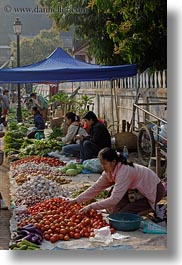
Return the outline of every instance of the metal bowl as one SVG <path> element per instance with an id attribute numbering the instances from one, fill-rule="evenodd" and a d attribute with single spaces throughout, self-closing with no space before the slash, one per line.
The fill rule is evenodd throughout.
<path id="1" fill-rule="evenodd" d="M 107 217 L 111 226 L 117 230 L 122 231 L 133 231 L 139 229 L 141 221 L 142 221 L 142 217 L 136 214 L 128 213 L 114 213 L 112 214 L 111 214 Z"/>

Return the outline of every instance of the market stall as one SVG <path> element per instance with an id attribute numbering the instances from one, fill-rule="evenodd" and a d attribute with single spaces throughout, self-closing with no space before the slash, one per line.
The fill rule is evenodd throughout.
<path id="1" fill-rule="evenodd" d="M 29 83 L 62 82 L 70 82 L 89 81 L 104 80 L 108 80 L 125 77 L 136 76 L 136 65 L 129 65 L 107 66 L 103 66 L 95 64 L 91 64 L 75 59 L 65 52 L 62 48 L 58 47 L 56 50 L 45 59 L 41 61 L 31 65 L 20 67 L 4 69 L 0 69 L 0 83 Z"/>
<path id="2" fill-rule="evenodd" d="M 113 81 L 119 78 L 130 77 L 136 77 L 137 72 L 137 68 L 135 64 L 120 65 L 112 66 L 106 66 L 94 64 L 90 64 L 76 59 L 71 56 L 61 48 L 59 47 L 53 51 L 53 53 L 43 60 L 33 64 L 26 66 L 21 67 L 9 68 L 0 69 L 0 83 L 12 83 L 16 84 L 25 83 L 45 83 L 74 82 L 95 81 L 106 80 L 110 80 L 111 100 L 111 104 L 112 118 L 114 123 L 113 97 Z M 138 93 L 137 88 L 137 82 L 135 82 L 136 92 L 136 97 Z"/>
<path id="3" fill-rule="evenodd" d="M 145 244 L 145 249 L 150 248 L 165 249 L 167 237 L 166 226 L 157 225 L 144 219 L 142 221 L 138 227 L 131 227 L 130 231 L 118 230 L 112 227 L 108 218 L 108 214 L 104 211 L 99 211 L 91 210 L 86 214 L 80 214 L 79 211 L 83 206 L 79 205 L 67 206 L 66 198 L 74 198 L 81 192 L 89 187 L 93 182 L 97 180 L 100 174 L 91 172 L 89 173 L 82 172 L 75 160 L 68 161 L 60 161 L 60 159 L 35 156 L 29 156 L 13 162 L 10 166 L 10 185 L 12 216 L 10 223 L 11 238 L 10 249 L 17 250 L 26 250 L 24 249 L 37 250 L 86 249 L 142 249 Z M 66 167 L 78 168 L 78 174 L 73 176 L 67 175 L 62 169 Z M 99 200 L 108 195 L 107 190 L 94 199 Z M 152 239 L 156 242 L 151 246 Z"/>
<path id="4" fill-rule="evenodd" d="M 10 173 L 9 171 L 12 217 L 10 221 L 10 228 L 11 236 L 10 249 L 16 250 L 24 250 L 29 249 L 33 250 L 46 249 L 54 250 L 67 249 L 111 249 L 115 248 L 126 249 L 142 249 L 144 245 L 149 248 L 166 249 L 166 227 L 156 226 L 149 227 L 145 220 L 140 221 L 139 226 L 133 231 L 124 231 L 116 230 L 110 224 L 107 212 L 99 212 L 90 210 L 87 214 L 80 214 L 79 210 L 84 206 L 80 205 L 75 205 L 71 208 L 67 207 L 66 197 L 75 197 L 75 193 L 86 188 L 99 178 L 100 173 L 91 172 L 79 167 L 77 161 L 72 161 L 72 168 L 64 168 L 70 161 L 59 158 L 44 157 L 39 155 L 31 156 L 30 150 L 26 150 L 26 156 L 20 158 L 16 161 L 10 162 Z M 9 69 L 0 69 L 0 83 L 28 83 L 76 81 L 112 80 L 118 78 L 136 75 L 136 65 L 114 66 L 104 66 L 87 64 L 74 59 L 60 48 L 58 48 L 46 59 L 33 65 Z M 40 141 L 36 140 L 40 147 L 39 151 L 45 151 L 44 141 Z M 100 196 L 107 196 L 107 191 Z M 95 200 L 99 200 L 102 197 L 99 197 Z M 159 238 L 156 234 L 161 234 Z M 154 240 L 155 244 L 151 245 Z M 34 151 L 38 149 L 34 147 Z M 19 145 L 23 143 L 18 142 Z"/>

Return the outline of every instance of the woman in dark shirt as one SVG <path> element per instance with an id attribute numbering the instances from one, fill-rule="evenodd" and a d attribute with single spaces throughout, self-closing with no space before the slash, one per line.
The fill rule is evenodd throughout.
<path id="1" fill-rule="evenodd" d="M 37 107 L 35 106 L 33 107 L 32 108 L 32 112 L 34 119 L 34 123 L 37 130 L 44 130 L 45 128 L 45 124 L 44 120 Z"/>
<path id="2" fill-rule="evenodd" d="M 44 120 L 37 107 L 35 106 L 30 110 L 32 110 L 32 114 L 34 119 L 34 123 L 35 127 L 33 131 L 32 131 L 27 135 L 29 139 L 30 138 L 35 138 L 35 136 L 36 132 L 40 130 L 43 131 L 45 128 L 45 124 Z"/>
<path id="3" fill-rule="evenodd" d="M 80 157 L 82 162 L 85 160 L 95 158 L 97 157 L 100 150 L 106 147 L 111 147 L 111 137 L 108 130 L 104 124 L 100 123 L 97 117 L 94 112 L 90 111 L 85 114 L 83 118 L 84 120 L 87 124 L 90 132 L 89 136 L 84 137 L 79 135 L 75 137 L 80 140 Z"/>

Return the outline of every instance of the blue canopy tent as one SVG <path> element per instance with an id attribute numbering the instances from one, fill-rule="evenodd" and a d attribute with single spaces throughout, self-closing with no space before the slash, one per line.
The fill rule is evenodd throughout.
<path id="1" fill-rule="evenodd" d="M 58 47 L 47 58 L 37 63 L 21 67 L 12 68 L 0 69 L 0 83 L 13 83 L 17 84 L 24 83 L 44 83 L 49 82 L 53 83 L 66 82 L 96 81 L 105 80 L 110 80 L 111 94 L 111 100 L 112 118 L 114 122 L 113 103 L 112 80 L 120 78 L 136 76 L 137 72 L 136 65 L 129 64 L 125 65 L 111 66 L 103 66 L 95 64 L 91 64 L 84 62 L 78 60 L 72 57 L 62 49 L 63 48 Z M 136 85 L 136 97 L 137 95 L 137 83 Z"/>
<path id="2" fill-rule="evenodd" d="M 59 46 L 52 54 L 45 59 L 39 62 L 27 66 L 12 68 L 0 69 L 0 83 L 30 83 L 59 82 L 68 82 L 91 81 L 106 80 L 110 80 L 118 78 L 136 76 L 136 65 L 130 65 L 108 66 L 101 66 L 99 65 L 86 63 L 75 59 L 72 57 L 62 49 Z"/>

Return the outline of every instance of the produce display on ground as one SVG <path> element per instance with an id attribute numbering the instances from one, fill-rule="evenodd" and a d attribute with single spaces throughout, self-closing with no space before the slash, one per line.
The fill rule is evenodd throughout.
<path id="1" fill-rule="evenodd" d="M 24 219 L 23 219 L 17 223 L 17 234 L 15 238 L 15 241 L 20 239 L 24 238 L 33 242 L 34 243 L 41 244 L 41 240 L 45 239 L 53 243 L 60 240 L 70 240 L 71 238 L 78 239 L 81 237 L 87 237 L 94 236 L 94 228 L 100 228 L 109 225 L 100 213 L 93 209 L 84 214 L 79 213 L 79 211 L 83 206 L 76 204 L 69 206 L 65 198 L 56 198 L 56 197 L 44 201 L 33 206 L 27 208 L 27 212 L 30 216 Z M 34 232 L 38 233 L 40 229 L 43 235 L 35 237 L 30 233 Z M 111 228 L 111 233 L 115 230 Z M 28 232 L 23 231 L 25 230 L 27 231 L 28 226 Z M 33 224 L 35 226 L 30 226 Z"/>
<path id="2" fill-rule="evenodd" d="M 11 163 L 10 172 L 10 180 L 15 181 L 23 174 L 28 174 L 27 179 L 15 187 L 11 182 L 11 190 L 14 186 L 14 198 L 12 206 L 13 213 L 10 222 L 11 239 L 9 249 L 14 250 L 37 250 L 84 249 L 111 249 L 115 247 L 125 249 L 138 249 L 138 241 L 142 245 L 148 244 L 148 239 L 142 236 L 143 232 L 139 230 L 128 233 L 127 232 L 117 231 L 110 226 L 106 213 L 93 210 L 88 211 L 85 215 L 79 212 L 84 205 L 73 204 L 69 206 L 66 197 L 74 198 L 89 187 L 94 180 L 87 182 L 88 176 L 81 175 L 73 176 L 64 176 L 60 169 L 68 165 L 74 167 L 72 162 L 65 163 L 54 158 L 30 156 Z M 49 180 L 48 177 L 52 172 L 53 176 L 57 171 L 58 175 L 61 171 L 61 177 L 71 180 L 70 183 L 61 184 L 53 180 Z M 160 235 L 160 240 L 157 240 L 153 248 L 165 249 L 166 235 Z M 94 200 L 99 200 L 108 196 L 108 190 L 105 191 L 96 196 Z M 72 182 L 76 178 L 78 182 Z M 153 238 L 154 234 L 149 236 Z M 84 177 L 86 181 L 84 185 Z M 80 182 L 80 177 L 83 180 Z"/>
<path id="3" fill-rule="evenodd" d="M 102 219 L 102 215 L 97 213 L 96 211 L 92 211 L 86 215 L 80 214 L 78 213 L 82 206 L 78 205 L 71 206 L 70 209 L 64 205 L 67 204 L 65 197 L 74 197 L 73 193 L 79 193 L 79 185 L 74 185 L 71 187 L 64 187 L 64 185 L 73 182 L 68 176 L 74 176 L 80 174 L 83 168 L 82 165 L 71 162 L 66 163 L 57 159 L 52 157 L 28 156 L 10 163 L 10 170 L 9 174 L 11 187 L 10 189 L 12 201 L 13 215 L 12 219 L 15 226 L 12 231 L 12 241 L 9 248 L 14 250 L 39 249 L 39 247 L 27 245 L 26 241 L 40 245 L 42 240 L 48 240 L 53 243 L 59 240 L 69 240 L 72 238 L 77 239 L 81 237 L 89 237 L 92 233 L 94 228 L 98 228 L 108 225 L 107 221 Z M 89 187 L 89 185 L 81 186 L 80 192 Z M 38 235 L 34 232 L 40 230 Z M 45 222 L 45 227 L 41 226 Z M 88 224 L 90 228 L 88 230 Z"/>
<path id="4" fill-rule="evenodd" d="M 121 231 L 115 231 L 109 223 L 107 212 L 91 210 L 84 214 L 79 211 L 85 206 L 76 204 L 69 206 L 66 198 L 74 198 L 91 186 L 93 182 L 97 180 L 100 174 L 93 177 L 92 172 L 85 174 L 84 170 L 87 169 L 76 161 L 61 160 L 61 158 L 49 157 L 48 153 L 61 150 L 62 146 L 61 143 L 52 138 L 60 132 L 55 131 L 49 139 L 35 140 L 26 139 L 26 136 L 22 136 L 21 141 L 16 141 L 21 135 L 25 134 L 26 128 L 19 129 L 14 124 L 11 129 L 10 134 L 6 132 L 6 138 L 5 142 L 6 154 L 10 162 L 10 169 L 9 174 L 11 203 L 12 217 L 10 221 L 10 225 L 11 239 L 9 249 L 14 250 L 40 250 L 48 249 L 52 250 L 67 249 L 103 249 L 109 247 L 122 247 L 126 249 L 137 249 L 138 240 L 140 239 L 141 246 L 149 243 L 148 238 L 143 238 L 142 230 L 134 231 L 132 235 Z M 159 239 L 154 245 L 159 249 L 166 249 L 166 235 L 161 235 L 162 245 Z M 90 202 L 99 200 L 108 196 L 109 190 L 105 190 L 98 195 Z"/>

